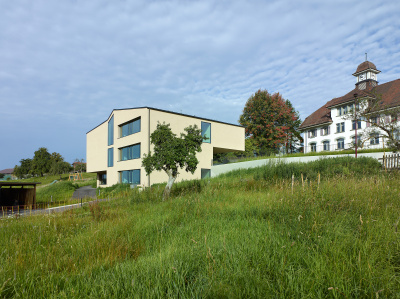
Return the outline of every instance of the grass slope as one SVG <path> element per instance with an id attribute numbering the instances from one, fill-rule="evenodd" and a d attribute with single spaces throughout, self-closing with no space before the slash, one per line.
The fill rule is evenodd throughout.
<path id="1" fill-rule="evenodd" d="M 106 203 L 96 204 L 62 214 L 1 220 L 0 238 L 2 267 L 0 273 L 1 297 L 109 298 L 114 297 L 204 297 L 208 298 L 275 297 L 302 298 L 399 297 L 400 242 L 398 232 L 400 210 L 399 193 L 399 175 L 395 173 L 382 173 L 372 160 L 332 159 L 320 163 L 292 166 L 291 171 L 284 171 L 284 165 L 278 165 L 273 171 L 265 167 L 246 172 L 240 171 L 207 181 L 192 181 L 179 184 L 173 188 L 173 197 L 166 202 L 161 202 L 162 185 L 140 192 L 117 186 L 121 198 Z M 302 172 L 305 180 L 295 174 L 293 189 L 291 175 Z"/>
<path id="2" fill-rule="evenodd" d="M 62 174 L 60 179 L 60 175 L 46 175 L 42 177 L 34 177 L 27 179 L 16 180 L 12 182 L 35 182 L 39 183 L 36 190 L 37 199 L 36 201 L 38 204 L 47 203 L 51 201 L 54 203 L 66 202 L 70 200 L 75 190 L 83 186 L 91 185 L 96 187 L 96 174 L 92 173 L 82 173 L 83 180 L 75 181 L 68 181 L 69 174 Z M 57 181 L 54 183 L 52 182 Z"/>

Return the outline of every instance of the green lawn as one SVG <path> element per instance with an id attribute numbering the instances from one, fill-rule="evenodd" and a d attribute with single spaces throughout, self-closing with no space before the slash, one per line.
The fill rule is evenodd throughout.
<path id="1" fill-rule="evenodd" d="M 0 273 L 1 297 L 45 298 L 125 298 L 152 297 L 191 298 L 195 297 L 218 298 L 258 297 L 263 298 L 400 298 L 400 242 L 398 233 L 400 217 L 400 174 L 381 172 L 379 164 L 371 159 L 326 159 L 308 164 L 278 165 L 272 170 L 265 167 L 252 170 L 233 172 L 211 180 L 182 182 L 173 187 L 172 196 L 168 201 L 161 201 L 162 185 L 140 192 L 119 185 L 103 192 L 119 198 L 112 201 L 93 205 L 60 214 L 1 220 L 0 238 L 2 267 Z"/>

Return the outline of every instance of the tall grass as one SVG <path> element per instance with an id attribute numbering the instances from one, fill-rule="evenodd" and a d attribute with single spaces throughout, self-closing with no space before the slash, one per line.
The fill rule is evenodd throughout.
<path id="1" fill-rule="evenodd" d="M 295 180 L 292 188 L 291 176 L 294 170 L 273 170 L 274 179 L 265 179 L 262 175 L 265 170 L 259 169 L 252 172 L 234 173 L 206 181 L 183 182 L 174 186 L 170 201 L 161 201 L 162 186 L 154 186 L 142 192 L 121 188 L 115 195 L 126 194 L 121 198 L 105 203 L 96 204 L 62 214 L 0 220 L 0 238 L 2 267 L 0 273 L 1 297 L 113 298 L 118 297 L 177 297 L 188 298 L 199 297 L 214 298 L 218 297 L 341 298 L 397 298 L 400 293 L 400 241 L 398 236 L 400 216 L 399 187 L 399 175 L 395 173 L 382 173 L 369 161 L 364 161 L 365 169 L 356 171 L 359 162 L 348 161 L 348 171 L 333 173 L 326 169 L 340 169 L 331 161 L 325 167 L 309 165 L 312 170 L 300 169 L 308 181 Z M 320 182 L 309 173 L 324 173 Z"/>
<path id="2" fill-rule="evenodd" d="M 334 151 L 330 151 L 310 152 L 305 154 L 303 153 L 297 153 L 278 155 L 271 155 L 252 157 L 230 157 L 223 161 L 218 160 L 214 160 L 214 165 L 232 163 L 244 162 L 249 161 L 266 159 L 287 158 L 294 157 L 317 156 L 327 156 L 346 155 L 350 155 L 355 154 L 355 149 L 348 149 L 346 150 Z M 358 149 L 359 154 L 365 153 L 388 152 L 388 150 L 383 148 L 379 148 L 377 149 Z"/>

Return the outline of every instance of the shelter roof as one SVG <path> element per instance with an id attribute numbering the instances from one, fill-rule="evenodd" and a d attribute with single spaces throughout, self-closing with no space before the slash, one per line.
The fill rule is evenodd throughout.
<path id="1" fill-rule="evenodd" d="M 11 186 L 9 187 L 14 186 L 36 186 L 38 184 L 42 184 L 39 182 L 0 182 L 0 189 L 3 186 Z"/>
<path id="2" fill-rule="evenodd" d="M 0 174 L 12 174 L 14 170 L 15 169 L 10 168 L 8 169 L 6 169 L 0 170 Z"/>

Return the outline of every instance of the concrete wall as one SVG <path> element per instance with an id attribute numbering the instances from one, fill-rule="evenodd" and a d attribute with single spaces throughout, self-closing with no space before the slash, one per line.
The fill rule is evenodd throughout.
<path id="1" fill-rule="evenodd" d="M 211 176 L 214 177 L 227 172 L 239 169 L 243 169 L 252 168 L 268 165 L 270 163 L 275 163 L 282 162 L 284 163 L 303 162 L 305 163 L 321 159 L 340 157 L 347 156 L 354 157 L 354 154 L 347 154 L 345 155 L 340 155 L 318 156 L 307 156 L 299 157 L 279 158 L 275 158 L 259 160 L 244 162 L 235 163 L 220 165 L 212 166 L 211 171 Z M 383 152 L 378 153 L 368 153 L 358 154 L 358 157 L 371 157 L 375 159 L 383 158 Z M 392 154 L 391 152 L 385 154 Z"/>

